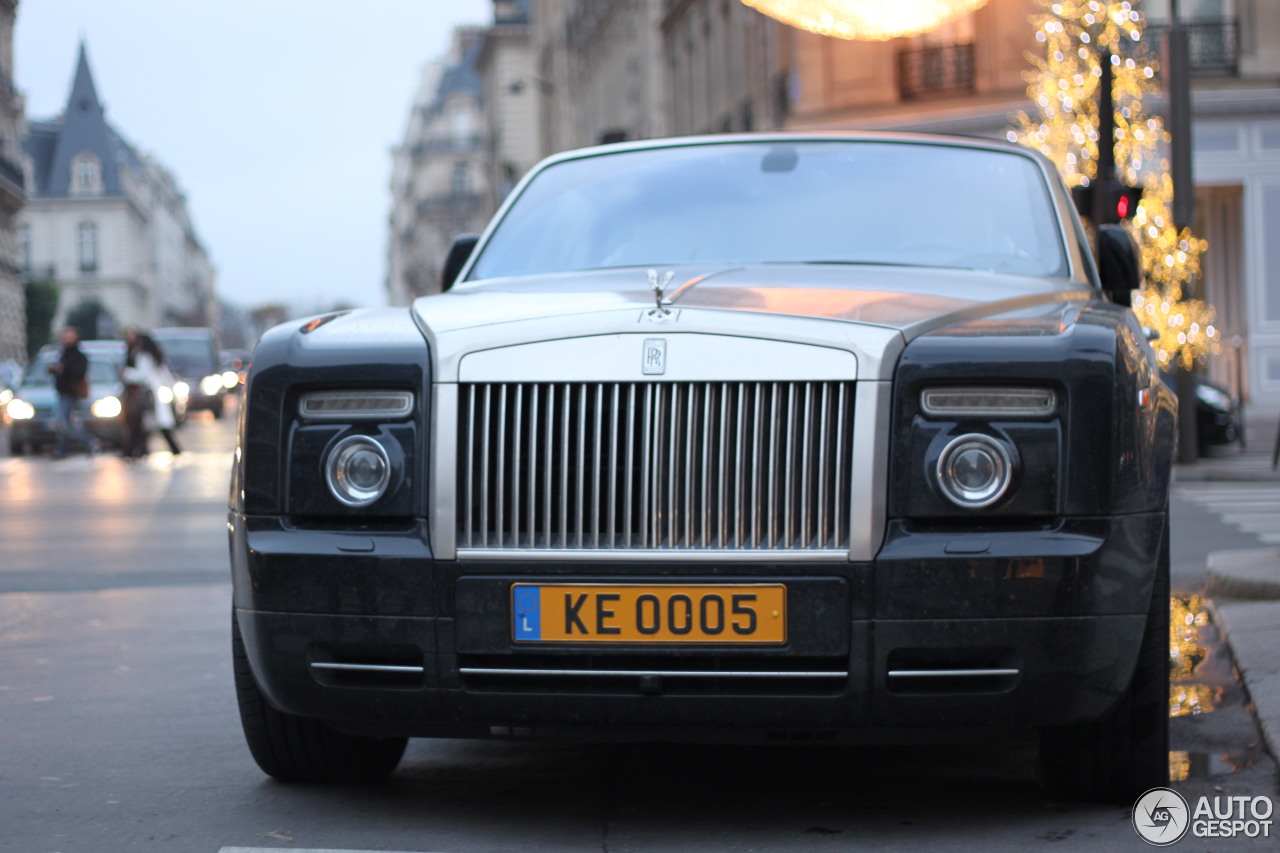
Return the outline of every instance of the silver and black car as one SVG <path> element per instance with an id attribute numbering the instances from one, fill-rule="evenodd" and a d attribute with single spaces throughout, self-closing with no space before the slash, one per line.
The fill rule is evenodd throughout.
<path id="1" fill-rule="evenodd" d="M 276 327 L 262 338 L 252 360 L 229 506 L 235 674 L 244 731 L 257 764 L 275 778 L 302 781 L 372 779 L 393 771 L 409 737 L 535 737 L 895 742 L 922 734 L 1039 731 L 1046 782 L 1065 795 L 1122 800 L 1167 780 L 1168 558 L 1167 499 L 1175 405 L 1127 299 L 1140 280 L 1134 244 L 1115 226 L 1099 228 L 1097 260 L 1060 178 L 1040 155 L 1004 143 L 895 135 L 739 135 L 622 144 L 555 155 L 527 175 L 481 236 L 459 238 L 445 267 L 445 292 L 403 308 L 334 313 Z"/>

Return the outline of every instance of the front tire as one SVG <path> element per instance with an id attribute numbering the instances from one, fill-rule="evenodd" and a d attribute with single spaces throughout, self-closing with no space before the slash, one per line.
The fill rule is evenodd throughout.
<path id="1" fill-rule="evenodd" d="M 1168 785 L 1169 619 L 1170 562 L 1168 520 L 1166 515 L 1165 530 L 1145 629 L 1132 681 L 1116 707 L 1105 718 L 1092 722 L 1041 730 L 1041 764 L 1045 783 L 1053 795 L 1066 799 L 1097 801 L 1128 805 L 1147 790 Z"/>
<path id="2" fill-rule="evenodd" d="M 271 706 L 261 692 L 254 677 L 234 615 L 232 625 L 234 676 L 242 726 L 250 752 L 263 772 L 284 782 L 363 783 L 385 779 L 399 764 L 407 744 L 407 737 L 382 738 L 352 735 L 338 731 L 320 720 L 285 713 Z"/>

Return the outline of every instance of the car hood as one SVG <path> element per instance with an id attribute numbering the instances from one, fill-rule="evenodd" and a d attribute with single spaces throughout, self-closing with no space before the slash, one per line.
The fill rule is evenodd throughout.
<path id="1" fill-rule="evenodd" d="M 672 309 L 748 312 L 866 324 L 899 330 L 910 337 L 953 322 L 1087 299 L 1091 289 L 1070 280 L 998 274 L 983 271 L 905 267 L 837 265 L 778 265 L 730 267 L 678 267 L 665 292 Z M 459 285 L 446 294 L 422 298 L 414 306 L 420 321 L 438 334 L 480 326 L 655 307 L 646 269 L 631 268 L 502 279 Z"/>
<path id="2" fill-rule="evenodd" d="M 654 317 L 655 299 L 646 268 L 631 268 L 491 280 L 460 285 L 445 294 L 420 298 L 414 305 L 415 318 L 432 347 L 438 381 L 454 381 L 466 353 L 543 341 L 607 337 L 692 334 L 768 339 L 847 350 L 858 359 L 860 377 L 888 377 L 900 348 L 917 336 L 940 329 L 970 324 L 1001 325 L 1010 333 L 1060 333 L 1065 309 L 1095 295 L 1089 288 L 1071 280 L 998 274 L 984 271 L 886 266 L 764 264 L 732 267 L 688 266 L 675 268 L 665 292 L 671 314 Z M 598 355 L 558 350 L 508 352 L 514 358 L 593 359 Z"/>

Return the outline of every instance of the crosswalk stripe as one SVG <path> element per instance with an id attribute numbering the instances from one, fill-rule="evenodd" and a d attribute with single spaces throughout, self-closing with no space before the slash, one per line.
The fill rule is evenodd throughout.
<path id="1" fill-rule="evenodd" d="M 1223 522 L 1268 544 L 1280 543 L 1280 484 L 1261 486 L 1251 483 L 1219 483 L 1208 486 L 1187 484 L 1174 487 L 1174 494 L 1179 498 L 1191 502 L 1215 515 Z"/>

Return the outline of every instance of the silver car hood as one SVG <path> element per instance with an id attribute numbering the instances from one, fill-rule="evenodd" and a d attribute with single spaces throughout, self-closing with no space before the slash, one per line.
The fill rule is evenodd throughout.
<path id="1" fill-rule="evenodd" d="M 460 359 L 473 352 L 570 338 L 701 334 L 775 340 L 847 350 L 857 357 L 859 379 L 889 379 L 900 348 L 917 336 L 951 324 L 1011 314 L 1046 317 L 1059 312 L 1063 304 L 1090 299 L 1091 289 L 1068 279 L 1008 275 L 974 270 L 848 265 L 759 265 L 736 267 L 688 266 L 677 268 L 665 292 L 671 314 L 664 318 L 654 316 L 655 298 L 645 269 L 634 268 L 500 279 L 459 285 L 447 293 L 417 300 L 414 315 L 433 347 L 436 381 L 457 381 Z"/>

